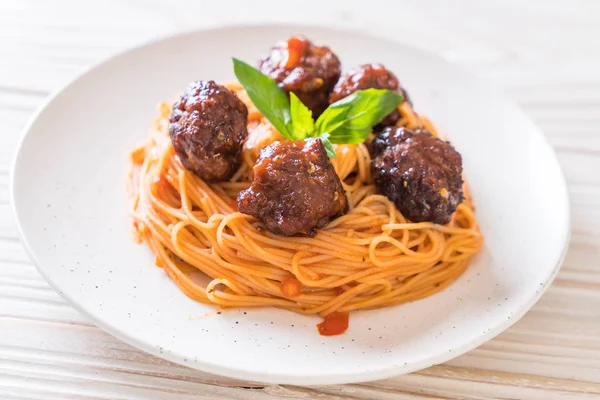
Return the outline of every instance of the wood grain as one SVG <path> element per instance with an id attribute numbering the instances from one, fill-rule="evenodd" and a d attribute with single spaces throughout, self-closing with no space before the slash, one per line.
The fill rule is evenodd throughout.
<path id="1" fill-rule="evenodd" d="M 367 9 L 362 1 L 305 1 L 303 6 L 291 8 L 279 1 L 220 2 L 137 0 L 104 2 L 7 0 L 0 2 L 0 236 L 0 399 L 7 399 L 245 399 L 563 399 L 600 398 L 600 39 L 600 3 L 593 1 L 489 1 L 463 0 L 452 2 L 414 0 L 397 2 L 371 0 Z M 22 129 L 49 94 L 98 61 L 125 48 L 170 33 L 226 23 L 243 23 L 263 21 L 308 22 L 353 28 L 392 38 L 396 37 L 437 54 L 505 87 L 542 129 L 556 151 L 568 182 L 572 207 L 573 240 L 559 277 L 538 304 L 517 324 L 488 343 L 448 363 L 405 376 L 365 384 L 304 387 L 264 385 L 235 381 L 181 367 L 141 352 L 100 331 L 59 297 L 38 274 L 19 242 L 10 208 L 8 190 L 9 166 Z"/>

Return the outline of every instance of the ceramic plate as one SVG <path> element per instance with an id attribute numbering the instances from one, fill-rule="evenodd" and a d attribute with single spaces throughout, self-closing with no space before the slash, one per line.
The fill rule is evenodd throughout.
<path id="1" fill-rule="evenodd" d="M 125 52 L 88 71 L 51 98 L 27 128 L 14 163 L 12 178 L 12 200 L 23 242 L 40 272 L 65 299 L 106 331 L 132 345 L 163 358 L 204 371 L 246 380 L 294 384 L 329 384 L 373 380 L 410 372 L 446 361 L 487 341 L 518 320 L 538 300 L 557 272 L 569 238 L 568 199 L 565 184 L 557 159 L 540 131 L 520 109 L 500 92 L 436 57 L 402 44 L 351 32 L 303 26 L 256 26 L 222 28 L 175 36 Z M 154 263 L 154 258 L 147 247 L 134 244 L 129 236 L 125 186 L 128 150 L 145 138 L 159 101 L 174 98 L 190 81 L 200 79 L 229 80 L 233 78 L 231 56 L 252 62 L 267 52 L 275 41 L 301 32 L 317 43 L 329 45 L 339 56 L 345 69 L 367 62 L 380 62 L 396 73 L 411 96 L 417 111 L 429 116 L 462 153 L 485 240 L 484 248 L 464 275 L 446 290 L 429 298 L 401 306 L 352 313 L 350 329 L 342 336 L 320 337 L 315 326 L 321 319 L 275 309 L 229 310 L 217 315 L 214 308 L 189 300 Z"/>

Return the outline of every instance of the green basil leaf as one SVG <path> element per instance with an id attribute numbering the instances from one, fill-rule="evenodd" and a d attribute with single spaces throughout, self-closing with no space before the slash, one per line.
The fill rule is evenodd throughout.
<path id="1" fill-rule="evenodd" d="M 322 134 L 317 137 L 321 140 L 321 141 L 326 151 L 329 158 L 334 158 L 336 157 L 336 153 L 334 148 L 332 144 L 329 139 L 329 133 L 322 133 Z"/>
<path id="2" fill-rule="evenodd" d="M 261 73 L 259 70 L 240 60 L 233 57 L 234 71 L 237 78 L 258 110 L 264 115 L 281 134 L 288 139 L 293 140 L 290 106 L 287 96 L 278 86 L 274 80 Z"/>
<path id="3" fill-rule="evenodd" d="M 330 139 L 331 143 L 342 144 L 349 144 L 362 143 L 371 132 L 373 127 L 380 122 L 396 108 L 403 101 L 403 97 L 398 93 L 393 91 L 378 89 L 368 89 L 359 91 L 329 106 L 316 122 L 317 132 L 320 133 L 326 132 L 330 133 Z"/>
<path id="4" fill-rule="evenodd" d="M 312 117 L 312 111 L 302 103 L 300 99 L 292 92 L 290 92 L 290 107 L 292 122 L 292 135 L 295 140 L 302 140 L 313 135 L 315 126 L 314 125 L 314 120 Z"/>
<path id="5" fill-rule="evenodd" d="M 329 132 L 333 132 L 340 128 L 344 124 L 346 120 L 346 116 L 348 109 L 343 107 L 333 108 L 330 106 L 323 112 L 316 122 L 316 132 L 319 133 Z"/>

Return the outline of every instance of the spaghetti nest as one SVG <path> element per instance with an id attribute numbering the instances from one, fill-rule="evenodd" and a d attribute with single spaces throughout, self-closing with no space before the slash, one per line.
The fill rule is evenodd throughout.
<path id="1" fill-rule="evenodd" d="M 249 187 L 249 178 L 260 148 L 274 141 L 283 139 L 253 105 L 239 83 L 227 84 L 249 108 L 249 136 L 244 148 L 242 165 L 231 181 L 209 184 L 184 168 L 170 144 L 169 135 L 170 104 L 161 103 L 148 141 L 132 151 L 129 190 L 135 237 L 138 242 L 145 242 L 156 256 L 156 265 L 162 268 L 186 295 L 198 301 L 225 307 L 275 306 L 304 314 L 328 315 L 332 313 L 394 305 L 427 297 L 443 289 L 463 273 L 473 255 L 480 249 L 482 242 L 470 196 L 465 184 L 466 201 L 459 205 L 448 225 L 438 225 L 430 222 L 412 223 L 406 220 L 391 201 L 377 192 L 371 177 L 369 152 L 364 144 L 336 146 L 337 157 L 331 160 L 343 184 L 349 203 L 348 213 L 332 221 L 314 237 L 285 237 L 266 231 L 253 217 L 237 212 L 236 199 L 238 192 Z M 437 132 L 429 120 L 415 113 L 405 101 L 399 108 L 402 117 L 398 124 L 410 128 L 424 127 L 437 136 Z"/>

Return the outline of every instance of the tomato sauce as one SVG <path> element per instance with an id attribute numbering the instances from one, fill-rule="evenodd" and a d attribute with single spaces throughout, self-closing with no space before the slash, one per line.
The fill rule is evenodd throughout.
<path id="1" fill-rule="evenodd" d="M 287 45 L 288 49 L 288 54 L 285 66 L 286 69 L 290 69 L 293 68 L 299 64 L 304 54 L 305 49 L 306 45 L 306 41 L 296 37 L 292 37 L 288 39 Z"/>
<path id="2" fill-rule="evenodd" d="M 281 283 L 281 290 L 284 296 L 289 297 L 295 297 L 301 294 L 302 289 L 301 284 L 299 280 L 295 278 L 285 278 Z"/>
<path id="3" fill-rule="evenodd" d="M 154 184 L 156 188 L 156 192 L 160 194 L 169 191 L 173 189 L 172 185 L 169 183 L 165 176 L 161 174 L 156 178 L 154 180 Z"/>
<path id="4" fill-rule="evenodd" d="M 345 312 L 333 312 L 325 317 L 324 321 L 318 324 L 317 326 L 319 333 L 323 336 L 331 336 L 338 335 L 343 333 L 347 330 L 349 322 L 349 313 Z"/>

